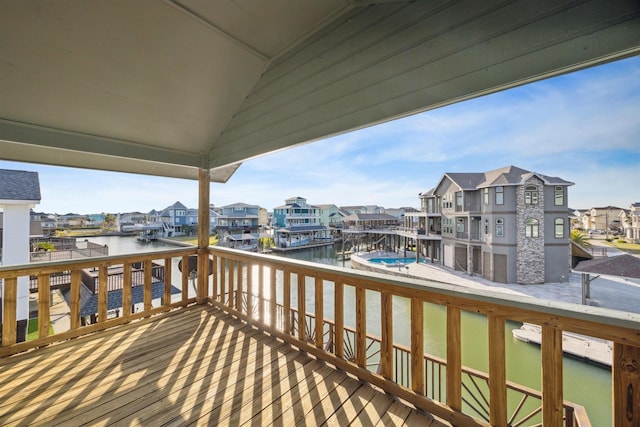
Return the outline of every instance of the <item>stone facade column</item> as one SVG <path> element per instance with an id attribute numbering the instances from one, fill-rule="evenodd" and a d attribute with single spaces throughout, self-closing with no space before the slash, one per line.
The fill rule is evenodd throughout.
<path id="1" fill-rule="evenodd" d="M 544 208 L 544 182 L 535 176 L 533 176 L 516 189 L 516 228 L 517 232 L 516 245 L 516 275 L 517 283 L 522 284 L 539 284 L 544 283 L 545 277 L 545 254 L 544 237 L 545 233 Z M 528 186 L 535 186 L 537 190 L 538 200 L 536 204 L 525 204 L 525 188 Z M 538 221 L 538 237 L 526 237 L 526 219 L 534 219 Z"/>

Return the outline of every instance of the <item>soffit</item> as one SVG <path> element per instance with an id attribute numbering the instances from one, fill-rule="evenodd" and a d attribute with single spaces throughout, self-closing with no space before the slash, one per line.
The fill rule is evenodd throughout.
<path id="1" fill-rule="evenodd" d="M 634 0 L 599 0 L 563 3 L 555 1 L 453 1 L 405 2 L 329 0 L 320 2 L 313 0 L 240 0 L 220 2 L 188 0 L 165 1 L 69 0 L 65 2 L 4 0 L 0 22 L 0 158 L 4 159 L 197 179 L 199 167 L 212 169 L 212 180 L 225 181 L 242 161 L 278 150 L 550 76 L 635 54 L 640 50 L 640 3 Z"/>

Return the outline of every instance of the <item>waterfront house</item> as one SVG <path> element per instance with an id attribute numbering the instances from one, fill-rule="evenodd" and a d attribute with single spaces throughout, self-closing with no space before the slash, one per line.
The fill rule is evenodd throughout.
<path id="1" fill-rule="evenodd" d="M 225 183 L 244 161 L 272 152 L 412 114 L 640 53 L 640 5 L 636 0 L 516 2 L 260 1 L 231 2 L 161 1 L 130 2 L 34 1 L 3 2 L 0 18 L 2 97 L 0 104 L 0 155 L 1 159 L 198 180 L 198 247 L 87 260 L 0 267 L 3 286 L 2 375 L 0 424 L 303 424 L 391 424 L 477 426 L 518 424 L 525 418 L 546 426 L 590 425 L 583 407 L 564 400 L 562 332 L 583 333 L 613 342 L 611 402 L 613 425 L 637 425 L 640 351 L 639 318 L 592 307 L 586 310 L 522 297 L 467 292 L 452 284 L 428 284 L 209 246 L 210 183 Z M 151 278 L 145 278 L 143 308 L 134 314 L 124 306 L 120 317 L 108 319 L 106 296 L 99 297 L 96 323 L 82 327 L 79 314 L 80 269 L 161 260 L 166 268 L 191 257 L 197 260 L 196 294 L 153 307 Z M 542 332 L 539 362 L 505 367 L 506 327 L 512 321 L 539 324 Z M 18 279 L 33 275 L 38 282 L 38 339 L 16 343 L 15 299 Z M 48 327 L 50 274 L 72 272 L 68 331 L 51 335 Z M 461 317 L 465 312 L 486 321 L 486 332 L 471 350 L 486 357 L 485 372 L 465 367 L 461 339 L 468 331 Z M 518 387 L 509 379 L 512 370 L 539 370 L 540 387 Z M 440 358 L 424 353 L 425 336 L 435 332 L 447 343 Z M 446 328 L 433 331 L 422 315 L 434 304 L 445 317 Z M 393 332 L 400 326 L 410 332 L 411 342 L 397 346 Z M 323 143 L 351 144 L 351 140 L 332 138 Z M 130 296 L 130 286 L 124 284 L 122 300 Z M 272 293 L 273 275 L 282 285 Z M 269 174 L 289 165 L 273 164 Z"/>
<path id="2" fill-rule="evenodd" d="M 568 188 L 573 183 L 556 177 L 551 177 L 512 166 L 486 172 L 474 173 L 445 173 L 435 188 L 421 195 L 421 205 L 425 211 L 422 228 L 433 232 L 437 227 L 441 228 L 441 238 L 429 241 L 441 247 L 423 246 L 423 255 L 438 259 L 446 267 L 475 274 L 496 282 L 529 284 L 567 281 L 569 276 L 569 239 Z"/>
<path id="3" fill-rule="evenodd" d="M 318 204 L 314 206 L 318 207 L 320 219 L 319 220 L 320 224 L 331 229 L 338 229 L 342 227 L 342 219 L 348 215 L 345 211 L 341 209 L 334 204 Z"/>
<path id="4" fill-rule="evenodd" d="M 321 223 L 320 207 L 308 204 L 305 198 L 297 196 L 285 199 L 285 204 L 274 208 L 273 212 L 274 224 L 274 238 L 275 250 L 281 250 L 300 249 L 305 247 L 332 244 L 333 242 L 333 237 L 329 228 Z"/>
<path id="5" fill-rule="evenodd" d="M 260 236 L 259 212 L 261 208 L 257 205 L 252 205 L 244 203 L 235 203 L 221 207 L 221 212 L 218 217 L 218 224 L 216 229 L 218 238 L 218 245 L 228 247 L 246 250 L 257 250 Z"/>

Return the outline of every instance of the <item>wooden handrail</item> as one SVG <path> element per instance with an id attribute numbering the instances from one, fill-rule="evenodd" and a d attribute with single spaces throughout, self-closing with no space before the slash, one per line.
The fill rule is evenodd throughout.
<path id="1" fill-rule="evenodd" d="M 0 277 L 4 286 L 2 341 L 0 357 L 111 327 L 197 302 L 187 296 L 190 278 L 186 272 L 181 275 L 183 298 L 173 304 L 165 298 L 161 307 L 151 305 L 150 267 L 154 261 L 181 260 L 186 266 L 191 255 L 213 259 L 213 275 L 197 289 L 206 293 L 205 300 L 237 315 L 280 338 L 403 399 L 456 425 L 508 425 L 504 394 L 509 384 L 504 378 L 501 363 L 504 358 L 504 321 L 509 320 L 536 324 L 543 327 L 542 361 L 547 370 L 542 376 L 545 399 L 539 417 L 553 426 L 565 417 L 565 425 L 588 426 L 588 418 L 578 405 L 567 406 L 562 397 L 562 351 L 558 341 L 566 330 L 614 342 L 613 385 L 613 416 L 615 425 L 634 425 L 623 421 L 629 418 L 628 408 L 637 408 L 637 394 L 627 392 L 640 389 L 640 381 L 634 368 L 640 361 L 640 315 L 553 302 L 543 303 L 531 297 L 498 294 L 464 288 L 437 282 L 426 282 L 405 278 L 401 281 L 394 277 L 215 247 L 205 251 L 187 248 L 140 254 L 0 267 Z M 393 340 L 392 299 L 403 296 L 411 301 L 413 317 L 419 320 L 422 304 L 426 302 L 446 307 L 447 343 L 446 366 L 446 403 L 426 395 L 434 374 L 422 365 L 420 321 L 414 321 L 411 333 L 413 337 L 407 361 L 408 383 L 403 383 L 391 365 L 390 349 L 397 350 Z M 49 275 L 70 272 L 70 330 L 50 336 L 45 323 L 38 327 L 39 338 L 26 342 L 16 343 L 16 291 L 19 277 L 37 277 L 42 306 L 51 287 Z M 476 313 L 488 318 L 491 344 L 489 349 L 488 402 L 489 421 L 462 412 L 464 399 L 460 387 L 468 370 L 460 364 L 460 312 Z M 107 318 L 105 308 L 106 298 L 101 294 L 96 324 L 84 325 L 80 322 L 80 306 L 81 270 L 87 268 L 98 269 L 101 281 L 111 265 L 122 265 L 125 276 L 130 276 L 134 262 L 145 264 L 144 309 L 134 314 L 125 308 L 131 301 L 131 281 L 125 278 L 123 282 L 123 311 L 119 317 Z M 345 325 L 344 291 L 353 288 L 355 296 L 355 329 Z M 380 319 L 381 338 L 373 350 L 367 317 Z M 370 292 L 380 296 L 380 311 L 367 313 L 366 298 Z M 327 281 L 335 286 L 331 302 L 322 288 Z M 334 312 L 334 326 L 327 326 L 326 313 Z M 323 321 L 305 321 L 308 312 Z M 169 281 L 165 280 L 164 296 L 170 295 Z M 371 355 L 377 360 L 375 369 L 371 369 Z M 276 288 L 276 279 L 282 280 L 282 288 Z M 345 341 L 345 336 L 350 333 L 354 341 Z M 294 291 L 308 298 L 295 298 Z M 198 264 L 209 267 L 208 262 L 201 260 Z M 253 293 L 251 298 L 245 296 L 248 289 Z M 47 309 L 41 307 L 40 311 L 45 317 Z M 638 416 L 631 411 L 631 419 Z"/>
<path id="2" fill-rule="evenodd" d="M 273 314 L 273 304 L 284 297 L 286 287 L 277 296 L 273 288 L 276 277 L 297 277 L 297 293 L 307 298 L 297 298 L 297 313 L 306 313 L 307 305 L 314 306 L 310 314 L 344 311 L 344 286 L 354 287 L 355 293 L 354 359 L 350 360 L 345 353 L 345 345 L 340 334 L 330 330 L 327 335 L 336 341 L 334 346 L 320 345 L 322 327 L 315 320 L 313 328 L 296 324 L 285 330 L 273 315 L 263 318 L 241 308 L 225 306 L 222 299 L 211 299 L 212 303 L 220 305 L 275 335 L 383 389 L 457 425 L 485 425 L 486 421 L 462 413 L 462 394 L 459 388 L 465 371 L 460 362 L 460 313 L 464 311 L 484 315 L 488 319 L 489 345 L 488 406 L 488 422 L 492 425 L 508 425 L 506 390 L 508 386 L 503 364 L 505 357 L 505 320 L 537 324 L 544 327 L 542 354 L 547 371 L 541 375 L 545 398 L 538 415 L 545 425 L 575 425 L 583 427 L 590 425 L 579 405 L 564 405 L 562 395 L 562 350 L 557 341 L 564 331 L 577 333 L 611 341 L 625 348 L 640 348 L 640 315 L 556 302 L 542 302 L 531 297 L 491 293 L 480 290 L 469 290 L 453 285 L 409 279 L 398 280 L 394 277 L 256 254 L 244 253 L 224 248 L 210 248 L 215 264 L 230 265 L 230 261 L 242 261 L 243 268 L 259 270 L 258 278 L 265 267 L 271 271 L 269 283 L 259 280 L 251 286 L 260 294 L 262 288 L 270 287 L 269 298 L 258 298 L 257 305 L 265 304 Z M 380 365 L 375 373 L 368 369 L 367 355 L 368 341 L 367 309 L 364 296 L 368 292 L 379 293 L 382 307 L 388 306 L 388 300 L 395 296 L 407 298 L 411 301 L 412 337 L 410 372 L 411 384 L 403 387 L 390 378 L 386 352 L 392 334 L 391 319 L 385 319 L 385 310 L 381 311 Z M 423 337 L 421 329 L 420 308 L 425 301 L 447 307 L 447 349 L 446 372 L 447 401 L 444 405 L 425 397 L 425 378 L 416 356 L 422 356 L 420 347 Z M 318 289 L 326 281 L 334 284 L 333 302 L 323 300 L 319 311 L 317 299 L 325 297 Z M 336 329 L 347 330 L 342 313 L 336 316 Z M 221 270 L 214 282 L 214 289 L 224 282 L 224 275 L 231 273 Z M 638 380 L 629 373 L 621 381 L 637 387 Z M 306 278 L 311 279 L 317 288 L 306 292 Z M 618 393 L 613 400 L 623 400 L 627 397 Z M 614 401 L 614 408 L 621 404 Z M 237 282 L 235 286 L 247 286 Z M 614 419 L 622 415 L 614 413 Z"/>

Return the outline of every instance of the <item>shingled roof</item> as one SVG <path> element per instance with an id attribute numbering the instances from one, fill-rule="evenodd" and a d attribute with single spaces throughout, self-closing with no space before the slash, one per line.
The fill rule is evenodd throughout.
<path id="1" fill-rule="evenodd" d="M 604 258 L 581 261 L 574 269 L 575 271 L 579 272 L 617 276 L 629 278 L 640 278 L 640 258 L 634 256 L 629 254 L 623 254 Z"/>
<path id="2" fill-rule="evenodd" d="M 36 172 L 0 169 L 0 200 L 29 201 L 35 201 L 39 202 L 41 198 L 38 173 Z"/>
<path id="3" fill-rule="evenodd" d="M 473 190 L 484 187 L 497 186 L 520 185 L 532 176 L 536 176 L 543 180 L 547 185 L 573 185 L 573 183 L 557 177 L 552 177 L 529 171 L 513 166 L 507 166 L 502 168 L 490 171 L 478 173 L 446 173 L 444 177 L 447 177 L 463 190 Z"/>

